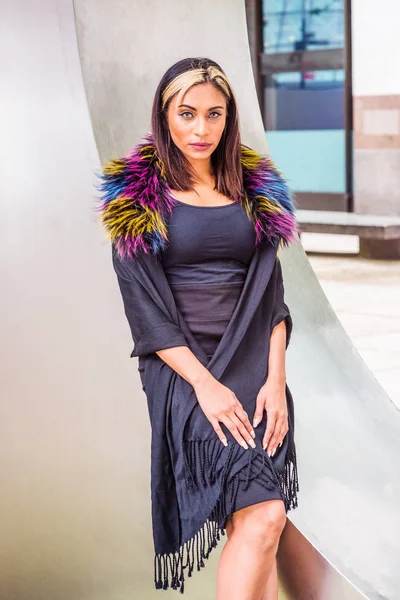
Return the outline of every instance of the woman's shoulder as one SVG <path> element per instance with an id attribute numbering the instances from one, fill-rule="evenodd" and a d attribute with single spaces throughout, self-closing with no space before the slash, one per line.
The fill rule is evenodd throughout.
<path id="1" fill-rule="evenodd" d="M 142 179 L 150 169 L 156 166 L 157 160 L 156 149 L 149 136 L 144 136 L 144 138 L 126 153 L 120 156 L 111 158 L 102 165 L 100 171 L 96 173 L 100 181 L 100 191 L 106 193 L 106 196 L 112 199 L 128 184 L 140 183 L 144 186 L 149 183 Z"/>
<path id="2" fill-rule="evenodd" d="M 249 146 L 242 143 L 241 146 L 241 163 L 244 176 L 250 179 L 263 179 L 266 185 L 267 179 L 271 184 L 279 182 L 285 192 L 286 192 L 288 196 L 292 195 L 284 175 L 275 162 L 269 154 L 260 152 Z"/>
<path id="3" fill-rule="evenodd" d="M 100 215 L 102 223 L 106 230 L 109 238 L 118 248 L 120 256 L 133 256 L 140 250 L 150 254 L 155 254 L 166 245 L 167 233 L 166 226 L 162 215 L 171 211 L 173 200 L 168 193 L 162 165 L 151 137 L 147 134 L 130 150 L 120 157 L 113 158 L 101 166 L 100 171 L 96 173 L 98 180 L 96 186 L 98 194 L 95 209 Z"/>
<path id="4" fill-rule="evenodd" d="M 140 249 L 146 253 L 155 254 L 166 247 L 168 240 L 166 217 L 172 212 L 176 202 L 167 184 L 164 165 L 159 156 L 151 134 L 147 134 L 129 151 L 123 156 L 111 159 L 103 165 L 98 177 L 98 203 L 96 208 L 100 213 L 102 222 L 112 242 L 117 244 L 121 256 L 132 256 Z M 280 237 L 284 245 L 295 240 L 295 234 L 300 231 L 295 218 L 295 202 L 294 197 L 284 177 L 270 157 L 255 150 L 249 146 L 241 143 L 241 163 L 243 171 L 243 186 L 247 200 L 246 209 L 254 224 L 258 244 L 263 238 L 272 241 Z"/>

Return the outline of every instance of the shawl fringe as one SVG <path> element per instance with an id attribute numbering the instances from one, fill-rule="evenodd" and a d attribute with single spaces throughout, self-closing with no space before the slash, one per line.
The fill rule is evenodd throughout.
<path id="1" fill-rule="evenodd" d="M 152 135 L 148 134 L 143 141 L 138 144 L 127 154 L 121 158 L 111 160 L 102 167 L 102 171 L 96 174 L 99 179 L 98 189 L 100 196 L 94 210 L 100 213 L 103 226 L 121 258 L 131 257 L 140 251 L 154 255 L 165 249 L 168 243 L 168 231 L 166 219 L 177 203 L 167 183 L 166 169 L 157 152 Z M 243 186 L 241 203 L 254 227 L 256 247 L 263 239 L 273 243 L 277 240 L 284 247 L 295 241 L 300 229 L 295 217 L 295 200 L 282 175 L 271 158 L 262 155 L 241 143 L 241 162 L 243 178 Z"/>
<path id="2" fill-rule="evenodd" d="M 186 576 L 191 577 L 196 566 L 198 572 L 205 565 L 205 561 L 225 533 L 226 522 L 233 514 L 237 493 L 241 483 L 243 489 L 247 489 L 250 481 L 254 479 L 268 490 L 275 490 L 278 483 L 286 512 L 298 506 L 297 492 L 299 488 L 295 445 L 288 447 L 283 474 L 277 470 L 272 460 L 266 452 L 251 448 L 244 450 L 235 442 L 228 442 L 229 448 L 224 447 L 218 437 L 207 440 L 183 441 L 183 450 L 185 461 L 185 476 L 188 489 L 194 489 L 214 482 L 217 476 L 216 467 L 222 452 L 227 451 L 227 456 L 222 470 L 221 481 L 221 493 L 213 509 L 203 525 L 193 537 L 182 544 L 178 552 L 167 554 L 156 554 L 154 558 L 154 581 L 156 589 L 178 589 L 183 595 L 185 580 L 185 569 L 189 569 Z M 247 465 L 227 481 L 231 467 L 242 452 L 248 452 L 249 458 Z"/>

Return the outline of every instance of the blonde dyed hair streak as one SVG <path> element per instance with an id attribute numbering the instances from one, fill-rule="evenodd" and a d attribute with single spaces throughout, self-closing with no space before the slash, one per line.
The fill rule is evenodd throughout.
<path id="1" fill-rule="evenodd" d="M 199 68 L 187 71 L 177 76 L 168 84 L 163 93 L 161 98 L 162 110 L 164 110 L 169 101 L 176 93 L 180 92 L 178 98 L 178 102 L 180 102 L 187 91 L 194 85 L 209 82 L 214 82 L 222 91 L 228 100 L 235 95 L 229 84 L 227 77 L 222 71 L 211 65 L 206 68 Z"/>

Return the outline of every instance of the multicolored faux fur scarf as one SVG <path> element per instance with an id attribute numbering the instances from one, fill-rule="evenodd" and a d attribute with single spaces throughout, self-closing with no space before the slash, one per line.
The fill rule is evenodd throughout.
<path id="1" fill-rule="evenodd" d="M 159 157 L 151 133 L 125 156 L 111 161 L 103 167 L 98 188 L 101 195 L 96 210 L 101 211 L 103 223 L 121 258 L 130 257 L 141 249 L 146 253 L 155 254 L 164 249 L 168 240 L 168 234 L 165 218 L 173 209 L 176 202 L 166 181 L 165 167 Z M 296 239 L 299 228 L 295 218 L 295 203 L 287 184 L 271 159 L 242 144 L 241 149 L 241 162 L 243 170 L 243 185 L 245 193 L 242 202 L 244 209 L 254 225 L 256 236 L 256 245 L 265 239 L 270 241 L 279 238 L 283 247 Z"/>

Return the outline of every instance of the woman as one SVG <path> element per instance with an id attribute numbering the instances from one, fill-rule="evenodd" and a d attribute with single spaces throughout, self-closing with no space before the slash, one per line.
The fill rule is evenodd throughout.
<path id="1" fill-rule="evenodd" d="M 155 550 L 155 588 L 184 590 L 185 568 L 190 577 L 195 566 L 199 570 L 222 534 L 228 535 L 218 566 L 217 600 L 271 600 L 277 598 L 276 552 L 288 509 L 296 508 L 298 487 L 292 398 L 286 382 L 285 357 L 293 322 L 284 299 L 282 272 L 277 254 L 278 246 L 293 242 L 298 231 L 291 194 L 272 162 L 241 143 L 236 97 L 220 65 L 207 58 L 188 58 L 175 63 L 163 76 L 156 91 L 152 111 L 152 133 L 125 156 L 104 166 L 100 179 L 102 221 L 112 241 L 112 258 L 134 344 L 131 356 L 137 356 L 143 389 L 146 394 L 152 431 L 151 458 L 152 521 Z"/>

